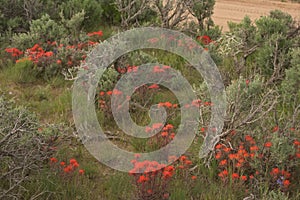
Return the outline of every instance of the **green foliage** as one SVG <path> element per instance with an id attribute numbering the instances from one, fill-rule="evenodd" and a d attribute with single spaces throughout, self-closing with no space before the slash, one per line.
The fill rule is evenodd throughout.
<path id="1" fill-rule="evenodd" d="M 101 91 L 108 91 L 113 89 L 117 81 L 118 74 L 117 72 L 114 68 L 110 67 L 103 73 L 103 74 L 99 82 L 99 87 Z"/>
<path id="2" fill-rule="evenodd" d="M 189 3 L 191 3 L 191 8 L 192 14 L 197 20 L 200 31 L 205 30 L 209 30 L 211 26 L 212 28 L 214 25 L 214 24 L 211 17 L 212 16 L 215 3 L 215 0 L 200 0 L 202 1 L 197 0 L 193 0 Z"/>
<path id="3" fill-rule="evenodd" d="M 16 46 L 21 49 L 25 49 L 31 47 L 35 44 L 40 43 L 45 43 L 48 41 L 54 41 L 58 40 L 67 36 L 67 31 L 64 27 L 53 20 L 52 20 L 48 14 L 44 15 L 39 19 L 31 21 L 30 27 L 30 31 L 27 33 L 23 33 L 14 35 L 12 41 L 13 39 L 13 45 Z"/>
<path id="4" fill-rule="evenodd" d="M 230 31 L 222 36 L 220 40 L 219 51 L 222 56 L 231 56 L 232 69 L 236 71 L 236 75 L 229 75 L 231 79 L 234 79 L 241 75 L 246 76 L 254 71 L 264 77 L 268 84 L 280 82 L 284 76 L 284 71 L 292 66 L 290 62 L 291 58 L 290 50 L 296 45 L 294 45 L 300 38 L 295 34 L 290 34 L 297 30 L 295 23 L 290 15 L 279 10 L 271 11 L 269 16 L 264 16 L 258 19 L 253 23 L 247 15 L 240 24 L 231 22 L 229 24 Z"/>
<path id="5" fill-rule="evenodd" d="M 103 10 L 101 4 L 96 0 L 67 0 L 69 1 L 64 1 L 60 6 L 60 8 L 65 18 L 69 19 L 76 15 L 78 13 L 83 12 L 85 13 L 85 17 L 83 21 L 83 25 L 86 30 L 90 30 L 101 23 L 101 19 Z"/>
<path id="6" fill-rule="evenodd" d="M 101 20 L 102 19 L 100 23 L 104 25 L 113 26 L 120 25 L 121 23 L 121 17 L 119 12 L 116 7 L 115 2 L 115 0 L 102 0 L 101 3 L 101 4 L 103 11 L 102 16 Z"/>
<path id="7" fill-rule="evenodd" d="M 263 37 L 260 39 L 264 40 L 268 38 L 270 36 L 276 33 L 279 33 L 286 34 L 293 25 L 294 22 L 293 21 L 292 16 L 287 13 L 285 13 L 279 10 L 274 10 L 272 11 L 271 11 L 269 16 L 264 16 L 260 18 L 256 21 L 256 25 L 258 30 L 258 36 L 259 36 Z"/>
<path id="8" fill-rule="evenodd" d="M 14 32 L 23 32 L 23 31 L 28 29 L 29 25 L 29 21 L 38 15 L 38 14 L 37 10 L 42 7 L 41 6 L 39 0 L 32 1 L 32 5 L 28 4 L 27 10 L 28 12 L 26 13 L 24 8 L 24 0 L 2 0 L 0 6 L 0 33 L 3 33 L 8 30 L 12 30 Z"/>
<path id="9" fill-rule="evenodd" d="M 85 29 L 88 30 L 93 29 L 94 26 L 99 25 L 102 21 L 102 13 L 103 11 L 102 6 L 106 4 L 105 2 L 100 2 L 97 0 L 68 0 L 64 1 L 54 0 L 50 1 L 44 0 L 5 0 L 1 2 L 0 9 L 0 33 L 4 33 L 8 30 L 17 33 L 28 31 L 31 21 L 38 19 L 45 14 L 49 15 L 52 19 L 56 20 L 60 20 L 60 12 L 63 12 L 65 18 L 69 19 L 77 13 L 84 11 L 86 13 L 83 24 Z"/>
<path id="10" fill-rule="evenodd" d="M 48 138 L 38 131 L 40 124 L 37 119 L 35 114 L 32 113 L 23 107 L 15 107 L 12 101 L 8 100 L 2 96 L 0 96 L 0 128 L 1 132 L 0 137 L 0 171 L 1 175 L 0 180 L 0 199 L 19 199 L 23 197 L 27 190 L 26 183 L 34 180 L 34 175 L 38 173 L 45 160 L 47 160 L 50 152 L 51 152 L 46 145 L 52 145 L 46 141 L 50 138 Z"/>
<path id="11" fill-rule="evenodd" d="M 262 17 L 256 21 L 257 31 L 256 37 L 256 41 L 260 48 L 258 49 L 256 54 L 258 67 L 261 68 L 263 73 L 268 76 L 277 73 L 276 76 L 280 76 L 284 73 L 284 69 L 288 68 L 290 59 L 289 50 L 293 43 L 293 38 L 288 38 L 288 33 L 293 25 L 293 21 L 290 15 L 277 10 L 270 12 L 270 16 Z M 281 71 L 276 72 L 277 69 Z"/>
<path id="12" fill-rule="evenodd" d="M 300 48 L 297 48 L 292 51 L 292 56 L 291 65 L 293 66 L 285 71 L 286 76 L 281 85 L 281 90 L 283 97 L 283 103 L 292 107 L 296 106 L 300 104 L 300 87 L 299 89 L 300 83 Z"/>
<path id="13" fill-rule="evenodd" d="M 285 195 L 285 194 L 280 191 L 275 191 L 273 190 L 269 192 L 261 199 L 264 200 L 289 200 L 289 197 Z"/>
<path id="14" fill-rule="evenodd" d="M 51 42 L 55 41 L 64 43 L 65 44 L 71 44 L 75 42 L 79 42 L 82 37 L 81 27 L 84 20 L 85 13 L 84 11 L 80 11 L 69 18 L 65 18 L 62 14 L 61 17 L 61 22 L 57 22 L 50 18 L 48 14 L 43 15 L 40 19 L 34 20 L 30 23 L 30 31 L 26 33 L 16 34 L 13 37 L 12 42 L 12 46 L 16 46 L 21 49 L 25 49 L 31 47 L 35 44 L 45 44 L 49 41 Z M 82 38 L 85 39 L 87 38 Z"/>
<path id="15" fill-rule="evenodd" d="M 34 70 L 34 65 L 32 61 L 26 60 L 24 60 L 24 61 L 16 63 L 16 64 L 10 67 L 5 69 L 4 72 L 10 79 L 17 83 L 31 83 L 36 81 L 37 80 L 38 72 L 35 68 Z"/>
<path id="16" fill-rule="evenodd" d="M 252 80 L 247 85 L 247 80 L 243 78 L 241 78 L 237 80 L 232 82 L 232 84 L 227 87 L 226 90 L 227 94 L 228 102 L 235 102 L 235 106 L 238 110 L 239 108 L 239 114 L 244 113 L 246 116 L 250 111 L 251 107 L 251 104 L 258 105 L 260 99 L 265 91 L 266 88 L 264 86 L 264 81 L 261 77 L 257 76 Z"/>

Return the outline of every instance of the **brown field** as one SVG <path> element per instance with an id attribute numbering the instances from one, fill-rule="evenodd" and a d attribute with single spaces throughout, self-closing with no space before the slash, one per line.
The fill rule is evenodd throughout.
<path id="1" fill-rule="evenodd" d="M 223 27 L 223 31 L 228 31 L 227 21 L 240 22 L 247 14 L 253 21 L 261 16 L 266 15 L 272 10 L 278 9 L 288 13 L 293 16 L 294 20 L 300 21 L 300 3 L 282 2 L 280 1 L 264 0 L 216 0 L 213 17 L 215 24 Z"/>

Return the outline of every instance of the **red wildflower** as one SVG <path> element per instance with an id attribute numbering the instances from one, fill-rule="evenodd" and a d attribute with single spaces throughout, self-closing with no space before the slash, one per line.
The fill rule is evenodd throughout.
<path id="1" fill-rule="evenodd" d="M 227 153 L 228 153 L 233 149 L 225 147 L 224 149 L 223 147 L 223 151 Z"/>
<path id="2" fill-rule="evenodd" d="M 63 62 L 61 60 L 57 60 L 56 62 L 57 64 L 61 64 Z"/>
<path id="3" fill-rule="evenodd" d="M 250 82 L 249 80 L 244 81 L 246 82 L 246 86 L 248 86 Z"/>
<path id="4" fill-rule="evenodd" d="M 163 196 L 164 199 L 168 199 L 169 198 L 169 194 L 167 193 L 166 192 Z"/>
<path id="5" fill-rule="evenodd" d="M 166 103 L 164 105 L 168 108 L 172 108 L 172 103 L 168 102 L 164 102 Z"/>
<path id="6" fill-rule="evenodd" d="M 247 176 L 243 175 L 242 177 L 241 175 L 241 180 L 246 181 L 247 180 Z"/>
<path id="7" fill-rule="evenodd" d="M 196 180 L 197 178 L 197 176 L 192 176 L 191 178 L 192 180 Z"/>
<path id="8" fill-rule="evenodd" d="M 258 146 L 251 146 L 250 149 L 250 151 L 258 151 L 259 150 Z"/>
<path id="9" fill-rule="evenodd" d="M 116 89 L 113 89 L 113 94 L 116 95 L 121 95 L 122 93 L 123 92 Z"/>
<path id="10" fill-rule="evenodd" d="M 169 137 L 171 138 L 169 139 L 174 139 L 175 137 L 175 133 L 171 133 Z"/>
<path id="11" fill-rule="evenodd" d="M 221 149 L 223 145 L 221 144 L 217 144 L 215 147 L 215 149 Z"/>
<path id="12" fill-rule="evenodd" d="M 227 160 L 225 159 L 221 161 L 220 161 L 219 165 L 222 166 L 228 165 L 227 164 Z"/>
<path id="13" fill-rule="evenodd" d="M 70 165 L 71 164 L 77 163 L 76 159 L 70 159 L 69 163 L 70 161 Z"/>
<path id="14" fill-rule="evenodd" d="M 152 89 L 158 89 L 159 87 L 159 85 L 155 84 L 152 85 L 147 88 Z"/>
<path id="15" fill-rule="evenodd" d="M 81 169 L 78 171 L 80 175 L 83 175 L 84 174 L 84 170 L 82 169 Z"/>
<path id="16" fill-rule="evenodd" d="M 238 179 L 239 178 L 239 174 L 235 173 L 232 174 L 232 179 L 235 180 L 233 179 Z"/>
<path id="17" fill-rule="evenodd" d="M 183 162 L 184 161 L 188 158 L 187 157 L 183 155 L 178 159 Z"/>
<path id="18" fill-rule="evenodd" d="M 242 167 L 242 163 L 238 162 L 236 165 L 237 169 L 238 168 Z"/>
<path id="19" fill-rule="evenodd" d="M 60 166 L 64 167 L 65 166 L 65 162 L 60 162 Z"/>
<path id="20" fill-rule="evenodd" d="M 155 129 L 159 129 L 164 125 L 161 123 L 156 123 L 152 125 L 152 128 Z"/>
<path id="21" fill-rule="evenodd" d="M 74 168 L 78 168 L 79 166 L 80 165 L 76 162 L 73 164 L 72 164 Z"/>
<path id="22" fill-rule="evenodd" d="M 163 171 L 163 178 L 166 179 L 171 178 L 172 177 L 172 173 L 168 171 Z"/>
<path id="23" fill-rule="evenodd" d="M 48 51 L 50 52 L 46 52 L 44 55 L 47 57 L 49 57 L 53 56 L 53 52 L 52 51 Z"/>
<path id="24" fill-rule="evenodd" d="M 174 128 L 172 124 L 168 124 L 164 127 L 169 130 Z"/>
<path id="25" fill-rule="evenodd" d="M 279 174 L 280 172 L 279 168 L 273 168 L 271 172 L 270 173 L 271 175 L 275 175 L 274 176 Z"/>
<path id="26" fill-rule="evenodd" d="M 138 183 L 143 183 L 149 180 L 149 178 L 143 175 L 141 175 L 138 180 Z"/>
<path id="27" fill-rule="evenodd" d="M 296 140 L 294 140 L 293 144 L 296 146 L 300 146 L 300 141 Z"/>
<path id="28" fill-rule="evenodd" d="M 246 141 L 249 142 L 253 140 L 253 139 L 250 135 L 246 135 L 245 138 Z"/>
<path id="29" fill-rule="evenodd" d="M 266 142 L 264 145 L 264 147 L 269 148 L 272 146 L 272 142 Z"/>
<path id="30" fill-rule="evenodd" d="M 228 156 L 230 160 L 233 160 L 237 158 L 236 154 L 229 154 Z"/>
<path id="31" fill-rule="evenodd" d="M 55 157 L 51 157 L 53 158 L 50 158 L 50 162 L 52 163 L 56 163 L 58 161 Z"/>
<path id="32" fill-rule="evenodd" d="M 290 181 L 288 180 L 284 180 L 283 183 L 284 186 L 287 187 L 290 185 Z"/>
<path id="33" fill-rule="evenodd" d="M 146 127 L 145 130 L 147 133 L 152 131 L 152 128 L 150 127 Z"/>
<path id="34" fill-rule="evenodd" d="M 16 48 L 6 48 L 5 50 L 6 52 L 11 54 L 13 57 L 17 57 L 23 54 L 23 52 Z"/>
<path id="35" fill-rule="evenodd" d="M 153 68 L 153 72 L 156 73 L 164 72 L 164 69 L 161 69 L 160 66 L 154 66 Z"/>
<path id="36" fill-rule="evenodd" d="M 192 161 L 190 160 L 186 160 L 183 162 L 187 165 L 191 165 L 192 163 Z"/>
<path id="37" fill-rule="evenodd" d="M 166 171 L 173 172 L 175 170 L 174 166 L 170 165 L 166 167 L 165 170 Z"/>
<path id="38" fill-rule="evenodd" d="M 72 165 L 68 165 L 68 166 L 64 168 L 64 172 L 67 173 L 71 172 L 73 169 Z"/>
<path id="39" fill-rule="evenodd" d="M 168 132 L 165 132 L 165 131 L 161 133 L 162 138 L 163 137 L 167 137 L 168 136 Z"/>
<path id="40" fill-rule="evenodd" d="M 276 125 L 273 129 L 273 132 L 277 132 L 279 129 L 278 125 L 277 127 Z"/>
<path id="41" fill-rule="evenodd" d="M 217 152 L 219 153 L 216 153 L 215 157 L 217 160 L 221 158 L 222 154 L 223 153 Z"/>
<path id="42" fill-rule="evenodd" d="M 285 178 L 290 178 L 291 175 L 288 171 L 282 170 L 281 173 Z"/>
<path id="43" fill-rule="evenodd" d="M 97 31 L 99 32 L 93 32 L 86 34 L 90 37 L 95 36 L 95 35 L 100 37 L 103 36 L 103 32 L 101 31 Z"/>
<path id="44" fill-rule="evenodd" d="M 228 175 L 228 171 L 226 170 L 224 170 L 218 174 L 219 177 L 224 178 Z"/>
<path id="45" fill-rule="evenodd" d="M 197 38 L 196 39 L 205 45 L 207 45 L 212 42 L 211 38 L 209 36 L 205 35 L 201 36 L 197 36 Z"/>
<path id="46" fill-rule="evenodd" d="M 108 95 L 112 95 L 113 92 L 111 91 L 107 91 L 106 94 Z"/>

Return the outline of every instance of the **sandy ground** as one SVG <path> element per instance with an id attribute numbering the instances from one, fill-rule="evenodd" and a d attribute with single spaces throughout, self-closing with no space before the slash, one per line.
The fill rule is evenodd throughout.
<path id="1" fill-rule="evenodd" d="M 300 3 L 293 3 L 277 1 L 267 0 L 216 0 L 213 17 L 215 24 L 223 27 L 223 31 L 228 31 L 227 21 L 239 22 L 243 19 L 246 14 L 253 20 L 254 20 L 264 15 L 268 15 L 271 10 L 279 9 L 292 15 L 295 20 L 300 21 Z"/>

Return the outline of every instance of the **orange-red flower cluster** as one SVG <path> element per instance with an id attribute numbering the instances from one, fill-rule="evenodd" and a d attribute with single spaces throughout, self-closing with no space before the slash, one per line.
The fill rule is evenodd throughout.
<path id="1" fill-rule="evenodd" d="M 156 73 L 166 72 L 164 71 L 171 68 L 170 66 L 154 66 L 153 68 L 153 72 Z"/>
<path id="2" fill-rule="evenodd" d="M 179 107 L 178 106 L 178 104 L 173 104 L 169 102 L 160 102 L 158 105 L 158 107 L 175 108 Z"/>
<path id="3" fill-rule="evenodd" d="M 196 39 L 203 44 L 206 45 L 210 44 L 212 41 L 210 37 L 206 35 L 202 35 L 204 36 L 197 36 Z"/>
<path id="4" fill-rule="evenodd" d="M 137 187 L 139 196 L 140 199 L 152 197 L 153 194 L 161 194 L 160 199 L 164 199 L 164 194 L 169 194 L 167 187 L 170 181 L 174 175 L 179 173 L 175 173 L 177 169 L 187 169 L 179 172 L 187 172 L 186 177 L 190 177 L 190 180 L 193 181 L 197 179 L 198 176 L 190 175 L 188 168 L 192 163 L 187 156 L 183 155 L 178 158 L 177 156 L 169 156 L 169 161 L 174 162 L 173 165 L 169 165 L 161 164 L 156 161 L 149 161 L 147 160 L 143 161 L 139 161 L 140 157 L 140 154 L 136 154 L 135 159 L 130 162 L 135 166 L 128 172 L 134 179 L 134 185 Z M 165 127 L 166 129 L 173 128 L 172 124 Z M 179 167 L 175 167 L 175 165 L 179 166 L 184 165 L 184 168 Z"/>
<path id="5" fill-rule="evenodd" d="M 36 44 L 31 48 L 27 49 L 26 54 L 28 55 L 28 59 L 34 62 L 34 63 L 38 63 L 42 60 L 40 59 L 46 59 L 53 56 L 53 52 L 51 51 L 46 51 L 41 47 L 37 44 Z"/>
<path id="6" fill-rule="evenodd" d="M 96 36 L 100 37 L 103 36 L 103 32 L 101 30 L 96 32 L 91 32 L 87 34 L 89 37 Z"/>
<path id="7" fill-rule="evenodd" d="M 69 174 L 73 172 L 77 169 L 79 168 L 79 164 L 76 159 L 73 158 L 69 160 L 69 165 L 66 166 L 66 163 L 63 161 L 62 160 L 59 164 L 60 168 L 64 173 Z M 54 157 L 52 157 L 51 159 L 50 157 L 50 162 L 51 166 L 52 166 L 59 161 L 58 160 L 58 159 Z M 78 173 L 81 175 L 85 174 L 83 169 L 79 169 Z"/>
<path id="8" fill-rule="evenodd" d="M 12 57 L 18 57 L 24 53 L 20 50 L 16 48 L 6 48 L 5 50 L 6 52 L 11 54 Z"/>

